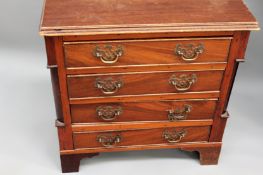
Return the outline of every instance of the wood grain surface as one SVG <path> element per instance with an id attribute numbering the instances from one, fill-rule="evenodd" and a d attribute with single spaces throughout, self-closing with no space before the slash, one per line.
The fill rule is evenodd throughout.
<path id="1" fill-rule="evenodd" d="M 169 79 L 174 75 L 178 76 L 183 75 L 192 76 L 194 73 L 197 77 L 197 81 L 193 84 L 189 90 L 183 91 L 184 92 L 212 91 L 216 91 L 220 89 L 221 81 L 223 75 L 223 71 L 198 71 L 194 72 L 159 72 L 137 73 L 111 74 L 89 75 L 84 75 L 68 76 L 67 80 L 68 84 L 68 91 L 70 99 L 71 98 L 96 97 L 107 97 L 119 95 L 135 95 L 150 94 L 173 93 L 182 93 L 176 89 L 175 86 L 169 83 Z M 120 87 L 116 93 L 109 95 L 104 94 L 101 90 L 95 87 L 95 83 L 98 78 L 102 80 L 106 79 L 111 78 L 115 81 L 120 81 L 124 84 Z"/>
<path id="2" fill-rule="evenodd" d="M 175 110 L 184 111 L 185 105 L 191 106 L 190 112 L 186 116 L 185 120 L 192 120 L 209 119 L 213 118 L 214 112 L 216 105 L 216 99 L 212 99 L 210 100 L 199 100 L 167 101 L 159 101 L 139 102 L 117 103 L 101 103 L 97 104 L 77 105 L 71 105 L 71 114 L 73 123 L 79 123 L 102 122 L 106 122 L 110 123 L 115 122 L 120 122 L 141 121 L 169 121 L 168 114 L 169 110 L 177 111 Z M 121 108 L 121 114 L 117 116 L 114 120 L 105 121 L 102 117 L 99 117 L 97 109 L 99 107 L 104 107 L 109 106 L 113 108 L 113 110 L 117 108 Z"/>
<path id="3" fill-rule="evenodd" d="M 200 39 L 196 38 L 174 39 L 156 39 L 142 40 L 112 41 L 90 42 L 68 42 L 64 43 L 65 53 L 65 61 L 67 67 L 82 67 L 105 66 L 110 66 L 114 69 L 114 66 L 129 65 L 135 65 L 140 66 L 146 64 L 152 64 L 150 65 L 158 64 L 192 63 L 215 62 L 226 62 L 228 54 L 231 38 L 208 38 Z M 118 62 L 110 64 L 104 63 L 98 58 L 94 56 L 94 51 L 96 47 L 101 47 L 99 48 L 105 50 L 104 46 L 110 45 L 114 48 L 121 46 L 123 49 L 123 55 L 119 57 Z M 175 53 L 177 45 L 184 47 L 190 44 L 196 47 L 203 44 L 204 49 L 203 53 L 199 54 L 196 60 L 190 61 L 186 61 L 180 56 Z"/>
<path id="4" fill-rule="evenodd" d="M 162 136 L 165 129 L 169 131 L 173 131 L 173 129 L 176 129 L 177 133 L 179 131 L 185 130 L 186 131 L 186 135 L 184 136 L 180 142 L 193 142 L 208 141 L 210 129 L 210 126 L 206 126 L 204 127 L 195 127 L 173 128 L 167 128 L 155 129 L 145 130 L 123 131 L 108 132 L 102 133 L 103 132 L 98 133 L 73 133 L 74 147 L 76 149 L 81 148 L 85 148 L 104 147 L 97 140 L 97 136 L 100 135 L 111 134 L 114 138 L 118 133 L 121 137 L 121 142 L 115 145 L 118 146 L 140 145 L 168 143 Z"/>
<path id="5" fill-rule="evenodd" d="M 77 0 L 46 0 L 45 7 L 43 13 L 40 30 L 42 35 L 64 35 L 96 33 L 120 33 L 127 32 L 131 33 L 138 32 L 146 32 L 150 30 L 155 32 L 162 31 L 172 31 L 176 32 L 180 31 L 222 31 L 245 30 L 254 30 L 259 28 L 255 19 L 244 4 L 242 0 L 202 0 L 198 1 L 192 0 L 186 0 L 182 2 L 181 0 L 143 0 L 145 1 L 137 0 L 122 0 L 118 1 L 114 0 Z"/>

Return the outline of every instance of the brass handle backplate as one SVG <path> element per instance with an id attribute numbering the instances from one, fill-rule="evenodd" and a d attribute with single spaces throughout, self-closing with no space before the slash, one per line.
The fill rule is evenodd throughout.
<path id="1" fill-rule="evenodd" d="M 111 45 L 105 45 L 104 47 L 96 46 L 93 52 L 93 54 L 96 58 L 100 59 L 103 63 L 110 64 L 116 63 L 120 57 L 124 54 L 124 50 L 122 46 L 119 45 L 115 47 Z"/>
<path id="2" fill-rule="evenodd" d="M 98 135 L 97 137 L 97 141 L 103 145 L 105 147 L 112 147 L 116 145 L 116 144 L 121 142 L 121 135 L 119 134 L 115 135 L 111 134 L 106 134 L 102 135 Z"/>
<path id="3" fill-rule="evenodd" d="M 199 44 L 195 46 L 196 45 L 190 44 L 183 45 L 181 44 L 177 44 L 175 51 L 175 54 L 179 56 L 185 61 L 193 61 L 197 59 L 200 53 L 201 55 L 204 51 L 204 46 L 203 44 Z"/>
<path id="4" fill-rule="evenodd" d="M 174 129 L 170 131 L 167 129 L 166 130 L 165 129 L 163 133 L 163 137 L 167 142 L 172 143 L 176 143 L 180 142 L 186 135 L 188 133 L 184 130 L 178 131 L 175 130 L 177 129 Z"/>
<path id="5" fill-rule="evenodd" d="M 110 77 L 108 78 L 103 79 L 101 78 L 97 78 L 95 82 L 95 87 L 101 90 L 102 92 L 103 93 L 107 95 L 116 93 L 123 85 L 123 83 L 120 79 L 114 80 L 114 79 Z"/>
<path id="6" fill-rule="evenodd" d="M 168 119 L 171 121 L 181 120 L 185 120 L 187 117 L 188 113 L 190 113 L 192 109 L 192 106 L 190 105 L 184 105 L 183 109 L 179 109 L 179 108 L 168 110 Z"/>
<path id="7" fill-rule="evenodd" d="M 110 121 L 115 120 L 118 116 L 122 114 L 122 108 L 119 106 L 113 107 L 115 106 L 100 106 L 96 108 L 97 116 L 101 119 L 105 121 Z"/>
<path id="8" fill-rule="evenodd" d="M 185 91 L 190 89 L 193 84 L 197 82 L 197 78 L 196 74 L 186 75 L 188 74 L 183 74 L 177 75 L 175 74 L 171 76 L 169 80 L 169 83 L 175 86 L 175 88 L 179 91 Z"/>

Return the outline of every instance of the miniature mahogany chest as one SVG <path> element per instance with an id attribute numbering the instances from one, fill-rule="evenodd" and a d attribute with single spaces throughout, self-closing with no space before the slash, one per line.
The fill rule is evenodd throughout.
<path id="1" fill-rule="evenodd" d="M 259 30 L 258 23 L 241 0 L 117 0 L 46 0 L 40 28 L 40 34 L 45 37 L 48 65 L 50 69 L 56 107 L 57 116 L 56 125 L 58 130 L 62 170 L 64 172 L 74 172 L 79 170 L 79 163 L 82 158 L 94 156 L 101 152 L 111 152 L 152 149 L 179 149 L 187 151 L 197 151 L 200 155 L 200 161 L 202 165 L 217 164 L 221 148 L 224 130 L 228 116 L 227 106 L 239 62 L 243 62 L 250 31 Z"/>

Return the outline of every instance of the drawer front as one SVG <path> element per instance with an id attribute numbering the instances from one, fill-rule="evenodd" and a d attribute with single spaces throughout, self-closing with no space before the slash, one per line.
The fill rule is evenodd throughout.
<path id="1" fill-rule="evenodd" d="M 161 144 L 172 144 L 184 142 L 201 142 L 208 141 L 209 137 L 210 130 L 210 126 L 205 126 L 201 127 L 168 128 L 148 129 L 143 130 L 123 131 L 102 132 L 96 133 L 73 133 L 74 145 L 75 149 L 82 148 L 90 148 L 103 147 L 108 148 L 122 146 L 140 145 Z"/>
<path id="2" fill-rule="evenodd" d="M 73 123 L 81 123 L 104 122 L 119 122 L 142 121 L 164 121 L 162 120 L 170 121 L 193 120 L 207 119 L 211 119 L 213 117 L 217 101 L 212 99 L 210 100 L 196 100 L 174 101 L 161 101 L 145 102 L 141 102 L 115 103 L 94 104 L 80 105 L 71 105 L 71 114 Z"/>
<path id="3" fill-rule="evenodd" d="M 220 87 L 221 81 L 223 75 L 223 71 L 198 71 L 194 72 L 188 71 L 186 72 L 173 72 L 137 73 L 111 74 L 89 75 L 76 75 L 68 76 L 68 89 L 70 98 L 97 97 L 109 96 L 130 95 L 152 94 L 169 93 L 191 92 L 206 91 L 218 91 Z"/>
<path id="4" fill-rule="evenodd" d="M 105 66 L 137 65 L 152 64 L 165 64 L 188 63 L 217 62 L 226 62 L 227 60 L 231 38 L 218 38 L 216 39 L 172 39 L 146 40 L 136 41 L 132 40 L 128 41 L 91 42 L 75 43 L 64 43 L 65 58 L 66 66 L 69 67 L 82 67 Z"/>

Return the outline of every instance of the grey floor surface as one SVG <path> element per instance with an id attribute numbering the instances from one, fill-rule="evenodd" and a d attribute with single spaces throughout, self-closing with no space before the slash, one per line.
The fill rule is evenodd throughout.
<path id="1" fill-rule="evenodd" d="M 59 160 L 57 134 L 54 126 L 55 114 L 49 72 L 46 68 L 46 58 L 43 41 L 38 35 L 38 25 L 43 1 L 31 0 L 12 0 L 6 1 L 0 0 L 0 122 L 0 175 L 51 175 L 60 174 L 60 164 Z M 81 162 L 79 175 L 104 175 L 108 174 L 121 175 L 147 174 L 156 175 L 164 174 L 169 175 L 205 175 L 209 174 L 218 175 L 261 175 L 263 171 L 263 126 L 263 105 L 262 101 L 263 93 L 263 60 L 262 56 L 263 46 L 263 32 L 253 32 L 249 43 L 246 63 L 240 66 L 229 106 L 231 117 L 228 122 L 224 138 L 224 144 L 218 166 L 200 166 L 195 154 L 171 150 L 140 151 L 116 153 L 105 153 L 92 159 L 86 159 Z M 259 0 L 245 0 L 247 4 L 261 23 L 263 25 L 263 2 Z"/>

